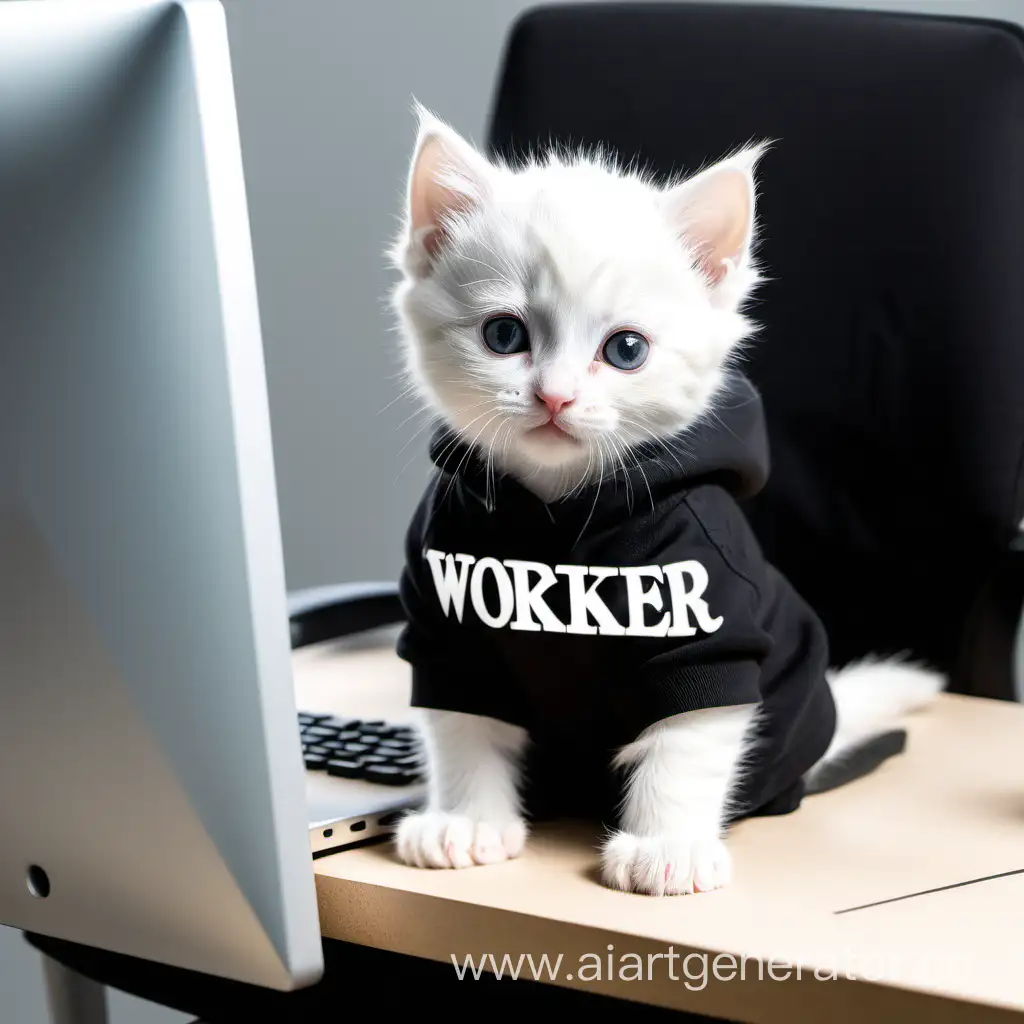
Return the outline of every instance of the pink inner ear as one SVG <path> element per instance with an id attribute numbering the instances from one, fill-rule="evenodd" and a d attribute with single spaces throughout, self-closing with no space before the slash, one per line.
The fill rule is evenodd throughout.
<path id="1" fill-rule="evenodd" d="M 681 186 L 676 197 L 675 214 L 683 236 L 695 250 L 698 268 L 712 286 L 720 283 L 728 273 L 730 263 L 735 265 L 742 259 L 750 239 L 753 215 L 753 202 L 748 175 L 732 166 L 712 170 Z"/>
<path id="2" fill-rule="evenodd" d="M 429 258 L 434 258 L 446 241 L 445 222 L 454 214 L 465 212 L 474 200 L 451 184 L 452 175 L 474 182 L 479 178 L 480 168 L 472 164 L 477 159 L 460 140 L 433 135 L 424 140 L 415 159 L 410 186 L 409 207 L 412 233 L 420 242 Z"/>
<path id="3" fill-rule="evenodd" d="M 431 229 L 422 236 L 421 244 L 428 257 L 434 259 L 443 247 L 446 240 L 446 236 L 442 227 L 438 226 Z"/>
<path id="4" fill-rule="evenodd" d="M 736 263 L 731 259 L 727 264 L 726 259 L 718 258 L 713 254 L 700 254 L 698 259 L 699 269 L 712 285 L 716 285 L 722 281 L 729 271 L 729 263 Z"/>
<path id="5" fill-rule="evenodd" d="M 422 220 L 416 221 L 414 213 L 414 225 L 419 225 L 421 232 L 421 243 L 428 256 L 433 259 L 444 246 L 448 240 L 445 222 L 449 216 L 467 211 L 473 203 L 465 196 L 449 189 L 435 181 L 427 182 L 426 195 L 423 199 L 423 211 Z"/>
<path id="6" fill-rule="evenodd" d="M 441 139 L 435 135 L 424 141 L 415 161 L 410 190 L 410 212 L 413 231 L 418 233 L 426 229 L 438 227 L 443 214 L 447 192 L 439 183 L 445 161 L 445 148 Z"/>

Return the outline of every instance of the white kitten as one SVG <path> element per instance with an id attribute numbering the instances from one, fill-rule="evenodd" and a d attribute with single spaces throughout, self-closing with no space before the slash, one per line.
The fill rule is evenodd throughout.
<path id="1" fill-rule="evenodd" d="M 393 256 L 404 277 L 395 294 L 409 374 L 419 394 L 461 439 L 486 455 L 495 472 L 510 474 L 546 502 L 555 502 L 631 463 L 631 451 L 673 436 L 696 422 L 712 406 L 730 362 L 753 329 L 740 308 L 759 278 L 752 256 L 755 228 L 754 170 L 762 149 L 747 149 L 687 180 L 664 186 L 598 158 L 553 154 L 517 170 L 491 163 L 445 125 L 421 109 L 419 135 L 409 181 L 406 224 Z M 727 883 L 731 864 L 722 839 L 731 798 L 756 731 L 754 704 L 679 714 L 653 725 L 618 753 L 617 764 L 628 772 L 619 830 L 604 843 L 602 876 L 610 886 L 659 895 L 710 890 Z M 424 867 L 464 867 L 518 856 L 527 834 L 518 797 L 520 760 L 529 740 L 522 727 L 447 710 L 423 712 L 430 764 L 429 807 L 406 818 L 398 832 L 398 851 L 406 862 Z M 939 690 L 939 678 L 909 665 L 858 666 L 835 688 L 840 726 L 827 757 L 831 758 Z M 594 350 L 623 333 L 656 340 L 635 372 L 604 372 Z M 496 358 L 481 345 L 481 324 L 504 313 L 507 322 L 495 343 L 516 352 L 518 324 L 545 339 L 517 358 Z"/>

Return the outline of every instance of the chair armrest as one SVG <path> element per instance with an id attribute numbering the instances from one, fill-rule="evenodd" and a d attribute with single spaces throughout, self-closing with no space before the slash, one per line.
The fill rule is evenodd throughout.
<path id="1" fill-rule="evenodd" d="M 1017 679 L 1018 648 L 1024 602 L 1024 536 L 1018 536 L 994 567 L 977 597 L 966 625 L 959 660 L 951 688 L 955 692 L 976 696 L 1013 701 L 1021 701 L 1021 681 Z"/>
<path id="2" fill-rule="evenodd" d="M 317 587 L 293 592 L 288 595 L 288 607 L 291 630 L 291 645 L 293 650 L 330 640 L 339 639 L 366 631 L 394 625 L 403 622 L 405 617 L 396 584 L 381 582 L 357 582 Z"/>

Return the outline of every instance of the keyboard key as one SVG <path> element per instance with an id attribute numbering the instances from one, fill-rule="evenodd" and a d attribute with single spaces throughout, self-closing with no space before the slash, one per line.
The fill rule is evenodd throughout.
<path id="1" fill-rule="evenodd" d="M 357 779 L 363 777 L 363 763 L 361 758 L 355 757 L 353 758 L 336 758 L 327 762 L 326 767 L 327 773 L 332 776 L 353 779 Z"/>
<path id="2" fill-rule="evenodd" d="M 334 756 L 333 752 L 327 747 L 316 745 L 310 745 L 305 748 L 305 754 L 327 758 Z"/>
<path id="3" fill-rule="evenodd" d="M 405 751 L 414 749 L 417 744 L 413 741 L 403 739 L 389 738 L 380 739 L 378 746 L 382 748 Z"/>
<path id="4" fill-rule="evenodd" d="M 371 749 L 370 745 L 362 743 L 352 742 L 347 742 L 342 745 L 342 749 L 345 753 L 357 755 L 362 754 L 369 753 Z"/>
<path id="5" fill-rule="evenodd" d="M 305 726 L 316 725 L 324 721 L 329 720 L 331 716 L 326 714 L 298 713 L 298 720 L 301 726 Z"/>
<path id="6" fill-rule="evenodd" d="M 355 719 L 344 719 L 338 718 L 322 724 L 334 727 L 338 732 L 351 731 L 358 731 L 362 725 L 362 721 Z"/>
<path id="7" fill-rule="evenodd" d="M 307 754 L 304 757 L 304 764 L 306 769 L 313 771 L 326 769 L 328 766 L 328 758 L 319 755 Z"/>
<path id="8" fill-rule="evenodd" d="M 423 757 L 419 754 L 413 754 L 391 759 L 390 763 L 396 766 L 407 769 L 412 768 L 421 768 L 424 762 Z"/>
<path id="9" fill-rule="evenodd" d="M 365 721 L 361 722 L 359 727 L 361 732 L 368 733 L 382 733 L 394 727 L 382 720 L 373 720 L 371 721 Z"/>
<path id="10" fill-rule="evenodd" d="M 314 725 L 308 727 L 303 730 L 303 735 L 307 737 L 314 737 L 333 738 L 337 736 L 338 730 L 328 726 Z"/>
<path id="11" fill-rule="evenodd" d="M 366 781 L 393 786 L 402 786 L 411 784 L 419 780 L 419 773 L 391 765 L 368 765 L 363 770 L 363 777 Z"/>
<path id="12" fill-rule="evenodd" d="M 344 741 L 358 741 L 362 734 L 359 729 L 351 728 L 346 728 L 338 731 L 337 736 L 338 739 Z"/>
<path id="13" fill-rule="evenodd" d="M 392 759 L 381 754 L 373 753 L 358 755 L 362 761 L 364 766 L 372 764 L 377 764 L 375 765 L 394 763 Z"/>

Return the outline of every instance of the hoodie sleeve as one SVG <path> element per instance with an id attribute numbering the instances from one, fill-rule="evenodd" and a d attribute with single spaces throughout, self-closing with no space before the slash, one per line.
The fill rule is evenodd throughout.
<path id="1" fill-rule="evenodd" d="M 656 649 L 641 657 L 632 685 L 623 689 L 623 700 L 618 710 L 626 743 L 650 726 L 669 717 L 699 710 L 761 703 L 761 670 L 774 645 L 761 613 L 762 595 L 756 568 L 737 563 L 694 517 L 687 523 L 673 552 L 686 556 L 675 562 L 666 559 L 665 576 L 674 570 L 684 578 L 680 586 L 695 594 L 682 610 L 674 603 L 673 630 L 680 624 L 693 634 L 670 637 L 656 645 Z"/>
<path id="2" fill-rule="evenodd" d="M 513 698 L 513 691 L 495 652 L 476 644 L 443 613 L 429 578 L 430 569 L 424 556 L 430 508 L 426 498 L 415 514 L 406 537 L 406 559 L 400 582 L 400 595 L 407 621 L 398 639 L 397 652 L 412 668 L 412 707 L 451 711 L 488 717 L 526 727 L 524 712 Z"/>

